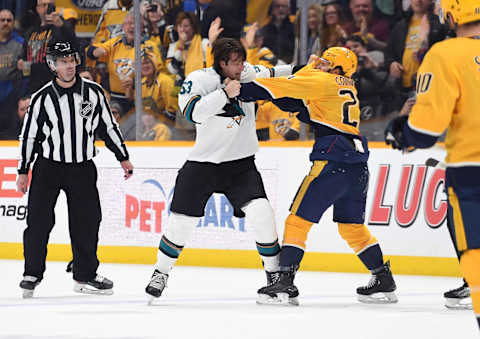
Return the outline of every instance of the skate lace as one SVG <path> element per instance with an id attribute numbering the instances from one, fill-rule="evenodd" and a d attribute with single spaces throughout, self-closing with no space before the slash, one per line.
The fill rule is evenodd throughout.
<path id="1" fill-rule="evenodd" d="M 269 282 L 268 286 L 274 285 L 277 281 L 278 283 L 278 281 L 280 277 L 280 272 L 271 272 L 273 273 L 269 273 L 270 277 L 270 284 Z"/>
<path id="2" fill-rule="evenodd" d="M 95 278 L 94 277 L 94 281 L 101 283 L 105 280 L 105 277 L 102 276 L 97 274 Z"/>
<path id="3" fill-rule="evenodd" d="M 377 282 L 377 278 L 376 275 L 372 275 L 372 276 L 369 281 L 365 287 L 367 289 L 371 288 L 375 286 Z"/>
<path id="4" fill-rule="evenodd" d="M 154 288 L 159 289 L 163 289 L 166 285 L 166 275 L 160 272 L 154 272 L 154 274 L 153 274 L 149 285 Z"/>

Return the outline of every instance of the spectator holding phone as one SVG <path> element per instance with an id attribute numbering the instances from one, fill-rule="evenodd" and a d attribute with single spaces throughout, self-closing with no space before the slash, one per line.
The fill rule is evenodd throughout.
<path id="1" fill-rule="evenodd" d="M 145 25 L 145 30 L 150 40 L 157 44 L 159 49 L 166 55 L 166 52 L 168 48 L 168 45 L 165 45 L 163 41 L 166 27 L 165 15 L 164 8 L 159 0 L 144 0 L 143 5 Z"/>
<path id="2" fill-rule="evenodd" d="M 25 33 L 25 38 L 24 49 L 22 58 L 18 60 L 17 65 L 18 69 L 22 71 L 24 76 L 29 80 L 28 90 L 28 94 L 34 93 L 51 79 L 51 73 L 45 61 L 46 52 L 48 43 L 51 39 L 68 41 L 78 46 L 74 31 L 70 24 L 66 23 L 56 11 L 55 0 L 37 0 L 36 11 L 41 23 L 35 25 Z"/>

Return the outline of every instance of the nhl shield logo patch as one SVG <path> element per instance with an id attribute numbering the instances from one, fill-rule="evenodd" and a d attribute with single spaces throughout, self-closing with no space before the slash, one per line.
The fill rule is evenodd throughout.
<path id="1" fill-rule="evenodd" d="M 84 101 L 81 103 L 79 115 L 83 118 L 87 118 L 92 113 L 93 109 L 93 104 L 89 101 Z"/>

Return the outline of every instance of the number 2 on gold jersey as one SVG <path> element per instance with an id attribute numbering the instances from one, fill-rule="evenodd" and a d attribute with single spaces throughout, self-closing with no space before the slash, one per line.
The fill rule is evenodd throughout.
<path id="1" fill-rule="evenodd" d="M 348 96 L 350 100 L 345 101 L 342 106 L 343 122 L 345 124 L 355 127 L 357 127 L 358 123 L 358 122 L 354 121 L 350 121 L 350 115 L 349 117 L 350 110 L 350 106 L 354 106 L 358 104 L 358 100 L 355 94 L 352 90 L 348 89 L 342 89 L 337 93 L 341 96 Z"/>

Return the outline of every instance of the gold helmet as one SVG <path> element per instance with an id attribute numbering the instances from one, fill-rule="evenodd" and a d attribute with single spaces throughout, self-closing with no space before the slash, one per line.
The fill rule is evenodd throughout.
<path id="1" fill-rule="evenodd" d="M 439 11 L 439 15 L 443 23 L 445 22 L 449 12 L 455 24 L 461 25 L 480 20 L 480 1 L 476 0 L 436 0 L 436 4 Z"/>
<path id="2" fill-rule="evenodd" d="M 340 66 L 343 72 L 346 77 L 350 77 L 356 72 L 358 61 L 357 57 L 354 52 L 347 48 L 341 47 L 331 47 L 324 52 L 321 57 L 321 61 L 328 63 L 330 69 L 334 69 Z"/>

